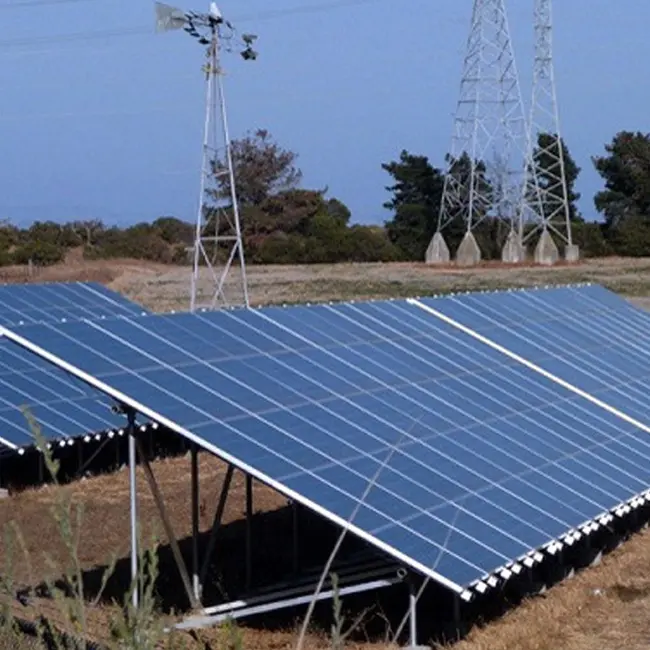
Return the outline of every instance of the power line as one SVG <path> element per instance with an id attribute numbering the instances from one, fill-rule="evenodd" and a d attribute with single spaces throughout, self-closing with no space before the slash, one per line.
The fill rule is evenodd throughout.
<path id="1" fill-rule="evenodd" d="M 80 32 L 48 36 L 11 39 L 0 41 L 0 49 L 36 45 L 64 43 L 79 41 L 92 41 L 107 38 L 116 38 L 134 36 L 152 35 L 154 32 L 153 28 L 136 27 L 107 30 L 98 30 L 91 32 Z M 375 4 L 385 0 L 335 0 L 306 6 L 298 6 L 233 17 L 233 22 L 239 22 L 266 21 L 291 15 L 317 13 L 324 13 L 334 10 L 365 5 Z M 0 4 L 0 9 L 18 7 L 26 8 L 43 4 L 56 4 L 97 2 L 99 0 L 33 0 L 29 2 L 16 2 Z"/>

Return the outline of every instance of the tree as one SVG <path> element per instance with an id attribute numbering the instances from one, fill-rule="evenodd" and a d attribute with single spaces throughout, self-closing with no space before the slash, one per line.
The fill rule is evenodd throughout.
<path id="1" fill-rule="evenodd" d="M 241 206 L 257 206 L 272 195 L 297 188 L 302 178 L 302 173 L 295 165 L 297 154 L 281 147 L 273 140 L 267 130 L 259 129 L 252 134 L 247 134 L 244 138 L 231 141 L 231 151 L 238 201 Z M 230 183 L 225 159 L 217 158 L 212 162 L 212 168 L 215 179 L 215 188 L 208 191 L 214 200 L 230 200 Z"/>
<path id="2" fill-rule="evenodd" d="M 327 200 L 326 205 L 327 214 L 336 220 L 342 225 L 347 226 L 351 217 L 351 213 L 348 207 L 341 201 L 335 198 L 331 198 Z"/>
<path id="3" fill-rule="evenodd" d="M 569 210 L 569 217 L 571 221 L 583 221 L 576 204 L 581 195 L 575 191 L 575 184 L 581 171 L 569 151 L 563 139 L 555 134 L 545 133 L 538 133 L 537 146 L 533 153 L 537 174 L 537 180 L 542 191 L 544 215 L 548 217 L 557 215 L 564 218 L 564 192 L 560 182 L 563 159 Z"/>
<path id="4" fill-rule="evenodd" d="M 385 188 L 394 195 L 383 207 L 394 212 L 393 218 L 385 223 L 390 241 L 394 243 L 407 259 L 422 260 L 430 240 L 436 228 L 444 181 L 442 173 L 431 165 L 427 157 L 411 154 L 403 149 L 398 161 L 382 164 L 382 168 L 394 179 L 394 184 Z"/>
<path id="5" fill-rule="evenodd" d="M 650 135 L 638 132 L 620 131 L 605 148 L 607 155 L 592 158 L 595 168 L 605 182 L 605 189 L 597 193 L 594 200 L 597 210 L 605 216 L 606 232 L 614 230 L 622 225 L 623 221 L 630 219 L 643 222 L 650 221 Z"/>

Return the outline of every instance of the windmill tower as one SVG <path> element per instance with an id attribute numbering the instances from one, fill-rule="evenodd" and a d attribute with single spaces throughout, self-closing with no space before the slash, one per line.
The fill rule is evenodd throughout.
<path id="1" fill-rule="evenodd" d="M 535 0 L 534 11 L 535 49 L 532 102 L 531 106 L 529 148 L 529 169 L 535 173 L 530 175 L 526 195 L 528 204 L 523 214 L 520 235 L 524 244 L 537 239 L 534 256 L 538 264 L 553 264 L 560 258 L 556 239 L 564 244 L 566 261 L 577 261 L 579 257 L 579 248 L 572 243 L 570 200 L 568 189 L 565 159 L 561 136 L 553 57 L 553 33 L 552 0 Z"/>
<path id="2" fill-rule="evenodd" d="M 232 51 L 231 43 L 234 39 L 234 27 L 223 17 L 215 2 L 211 3 L 209 13 L 185 12 L 157 1 L 155 6 L 157 31 L 182 29 L 206 49 L 206 61 L 203 67 L 206 83 L 206 105 L 199 198 L 194 243 L 192 250 L 193 260 L 190 287 L 190 310 L 216 308 L 226 306 L 249 306 L 246 270 L 235 178 L 223 85 L 222 50 Z M 245 60 L 254 60 L 257 55 L 252 46 L 255 36 L 242 35 L 243 47 L 240 52 Z M 203 274 L 208 276 L 209 289 L 202 289 L 199 280 Z M 231 272 L 237 264 L 239 268 L 238 278 L 233 280 Z"/>
<path id="3" fill-rule="evenodd" d="M 518 262 L 524 256 L 519 236 L 525 177 L 528 134 L 519 81 L 504 0 L 474 0 L 469 37 L 467 41 L 460 91 L 437 228 L 427 250 L 426 259 L 428 263 L 449 263 L 450 253 L 445 237 L 448 233 L 462 238 L 456 254 L 456 262 L 463 265 L 478 264 L 482 255 L 474 234 L 477 227 L 487 218 L 501 219 L 508 233 L 503 253 L 503 261 Z"/>

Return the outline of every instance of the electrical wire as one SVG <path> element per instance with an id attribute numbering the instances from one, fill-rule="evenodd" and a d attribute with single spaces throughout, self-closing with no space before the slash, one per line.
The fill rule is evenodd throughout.
<path id="1" fill-rule="evenodd" d="M 34 45 L 67 43 L 81 41 L 92 41 L 107 38 L 117 38 L 148 35 L 154 34 L 154 28 L 137 27 L 106 30 L 101 30 L 35 37 L 29 37 L 14 39 L 0 40 L 0 50 Z M 331 0 L 333 1 L 311 5 L 297 6 L 263 12 L 259 12 L 232 18 L 232 23 L 241 23 L 257 21 L 261 22 L 298 14 L 321 13 L 357 6 L 375 4 L 384 0 Z M 33 0 L 29 2 L 16 2 L 0 4 L 0 9 L 11 7 L 29 7 L 41 4 L 57 4 L 95 2 L 99 0 Z"/>

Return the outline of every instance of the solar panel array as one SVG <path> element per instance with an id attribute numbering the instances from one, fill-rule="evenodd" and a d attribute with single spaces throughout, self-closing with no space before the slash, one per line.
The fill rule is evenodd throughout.
<path id="1" fill-rule="evenodd" d="M 26 405 L 48 439 L 59 439 L 95 433 L 123 426 L 121 418 L 110 411 L 111 400 L 91 387 L 43 360 L 10 343 L 4 338 L 0 338 L 0 448 L 11 449 L 21 448 L 33 443 L 33 437 L 22 409 Z M 146 311 L 99 283 L 73 283 L 0 285 L 0 324 L 20 328 L 21 323 L 54 322 L 67 319 L 100 318 L 119 316 L 134 316 Z"/>
<path id="2" fill-rule="evenodd" d="M 0 286 L 0 325 L 11 326 L 26 323 L 48 322 L 69 319 L 77 320 L 87 318 L 93 319 L 118 316 L 133 316 L 147 311 L 99 283 L 91 282 L 54 283 L 12 284 Z"/>
<path id="3" fill-rule="evenodd" d="M 356 509 L 351 529 L 366 540 L 458 592 L 570 532 L 589 523 L 650 487 L 650 437 L 639 423 L 628 421 L 526 364 L 480 339 L 483 334 L 549 365 L 549 347 L 536 350 L 527 340 L 532 333 L 554 329 L 556 354 L 565 343 L 573 346 L 575 367 L 596 361 L 591 342 L 605 355 L 600 370 L 617 361 L 603 399 L 616 395 L 625 401 L 622 382 L 617 392 L 610 381 L 623 379 L 637 344 L 625 346 L 624 335 L 612 354 L 612 343 L 596 336 L 592 322 L 615 329 L 631 318 L 639 330 L 644 316 L 599 288 L 585 287 L 520 293 L 499 293 L 415 301 L 395 301 L 151 316 L 28 326 L 7 336 L 187 437 L 343 526 Z M 588 383 L 596 369 L 571 374 L 562 366 L 569 381 L 585 380 L 585 390 L 601 391 L 601 384 Z M 431 306 L 446 318 L 428 312 Z M 569 312 L 576 323 L 567 325 Z M 512 336 L 517 327 L 523 338 Z"/>

